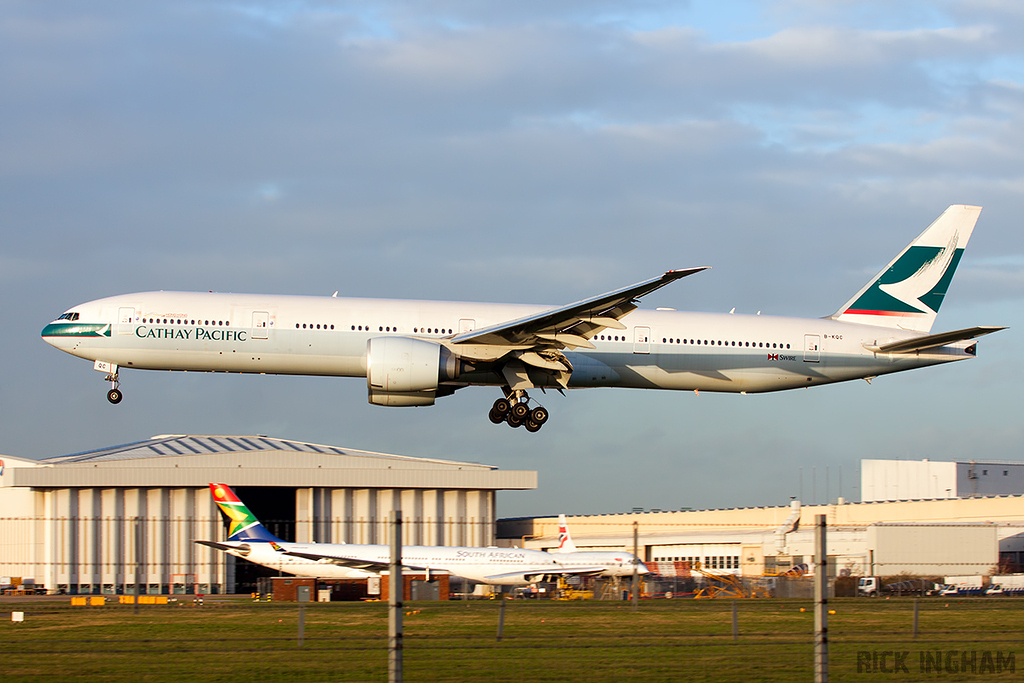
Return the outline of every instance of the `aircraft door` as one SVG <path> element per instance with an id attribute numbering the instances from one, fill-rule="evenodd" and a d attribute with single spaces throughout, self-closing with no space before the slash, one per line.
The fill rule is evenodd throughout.
<path id="1" fill-rule="evenodd" d="M 251 336 L 254 339 L 268 339 L 269 313 L 264 311 L 253 311 L 252 331 Z"/>
<path id="2" fill-rule="evenodd" d="M 634 347 L 633 352 L 636 354 L 650 354 L 650 327 L 634 327 Z"/>
<path id="3" fill-rule="evenodd" d="M 819 362 L 820 358 L 820 335 L 808 335 L 805 336 L 804 362 Z"/>
<path id="4" fill-rule="evenodd" d="M 475 319 L 460 319 L 459 324 L 459 332 L 460 334 L 469 332 L 475 329 Z"/>
<path id="5" fill-rule="evenodd" d="M 133 333 L 133 324 L 135 321 L 135 307 L 124 307 L 119 308 L 118 321 L 118 334 L 125 335 Z"/>

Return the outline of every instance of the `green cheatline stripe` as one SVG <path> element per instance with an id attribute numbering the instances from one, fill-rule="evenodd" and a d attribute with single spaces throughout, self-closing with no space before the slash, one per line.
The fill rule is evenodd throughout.
<path id="1" fill-rule="evenodd" d="M 109 337 L 111 333 L 109 324 L 67 323 L 49 323 L 42 331 L 41 336 L 46 337 L 79 337 L 83 336 L 90 337 Z"/>

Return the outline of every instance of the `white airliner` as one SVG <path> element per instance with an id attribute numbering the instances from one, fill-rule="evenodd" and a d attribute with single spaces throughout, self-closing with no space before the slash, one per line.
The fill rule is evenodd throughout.
<path id="1" fill-rule="evenodd" d="M 573 541 L 569 532 L 565 514 L 559 514 L 559 525 L 558 546 L 549 552 L 557 558 L 566 558 L 558 561 L 569 566 L 576 564 L 581 566 L 592 565 L 614 564 L 614 558 L 621 556 L 621 551 L 579 551 Z M 626 574 L 618 574 L 619 576 L 632 575 L 631 570 Z M 646 573 L 639 570 L 642 563 L 638 564 L 638 573 Z"/>
<path id="2" fill-rule="evenodd" d="M 636 309 L 639 298 L 705 267 L 674 270 L 645 282 L 560 307 L 479 303 L 242 294 L 153 292 L 114 296 L 77 305 L 43 328 L 42 337 L 56 348 L 89 360 L 110 380 L 109 402 L 120 403 L 119 370 L 132 369 L 366 377 L 370 404 L 386 406 L 427 406 L 465 386 L 480 385 L 500 387 L 503 395 L 492 404 L 490 420 L 536 431 L 549 417 L 543 405 L 531 408 L 528 390 L 549 388 L 620 387 L 747 393 L 775 391 L 877 376 L 976 356 L 976 338 L 1004 327 L 975 327 L 937 334 L 929 332 L 982 208 L 954 204 L 834 314 L 820 319 Z"/>
<path id="3" fill-rule="evenodd" d="M 200 540 L 196 542 L 277 570 L 301 576 L 328 578 L 365 578 L 378 575 L 389 568 L 391 552 L 389 545 L 290 543 L 277 538 L 263 526 L 227 485 L 211 483 L 210 488 L 217 505 L 230 523 L 228 540 L 224 542 Z M 402 551 L 403 567 L 429 572 L 445 572 L 471 581 L 495 585 L 525 585 L 567 575 L 602 576 L 632 576 L 635 566 L 638 573 L 645 574 L 649 571 L 633 554 L 627 552 L 603 553 L 600 559 L 590 553 L 555 555 L 541 551 L 515 548 L 428 546 L 403 546 Z"/>

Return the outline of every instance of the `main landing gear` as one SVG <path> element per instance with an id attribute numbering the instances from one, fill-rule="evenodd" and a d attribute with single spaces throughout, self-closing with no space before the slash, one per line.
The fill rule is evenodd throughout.
<path id="1" fill-rule="evenodd" d="M 107 393 L 107 398 L 110 403 L 115 405 L 121 402 L 123 395 L 119 388 L 119 383 L 118 374 L 116 373 L 106 375 L 105 381 L 111 382 L 111 388 Z"/>
<path id="2" fill-rule="evenodd" d="M 488 415 L 492 423 L 497 424 L 506 422 L 513 428 L 524 426 L 530 432 L 537 432 L 548 419 L 550 413 L 542 406 L 537 406 L 531 410 L 528 404 L 530 399 L 525 391 L 520 390 L 511 392 L 508 397 L 496 399 Z"/>

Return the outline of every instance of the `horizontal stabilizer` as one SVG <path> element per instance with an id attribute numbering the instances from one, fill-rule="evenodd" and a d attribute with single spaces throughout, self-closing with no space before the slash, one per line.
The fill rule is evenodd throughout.
<path id="1" fill-rule="evenodd" d="M 1006 327 L 994 326 L 977 326 L 943 333 L 912 338 L 877 346 L 864 346 L 875 353 L 911 353 L 941 346 L 955 342 L 972 339 L 1006 329 Z"/>
<path id="2" fill-rule="evenodd" d="M 228 545 L 211 541 L 201 540 L 196 540 L 195 543 L 201 544 L 209 547 L 224 551 L 238 550 L 239 546 Z"/>

